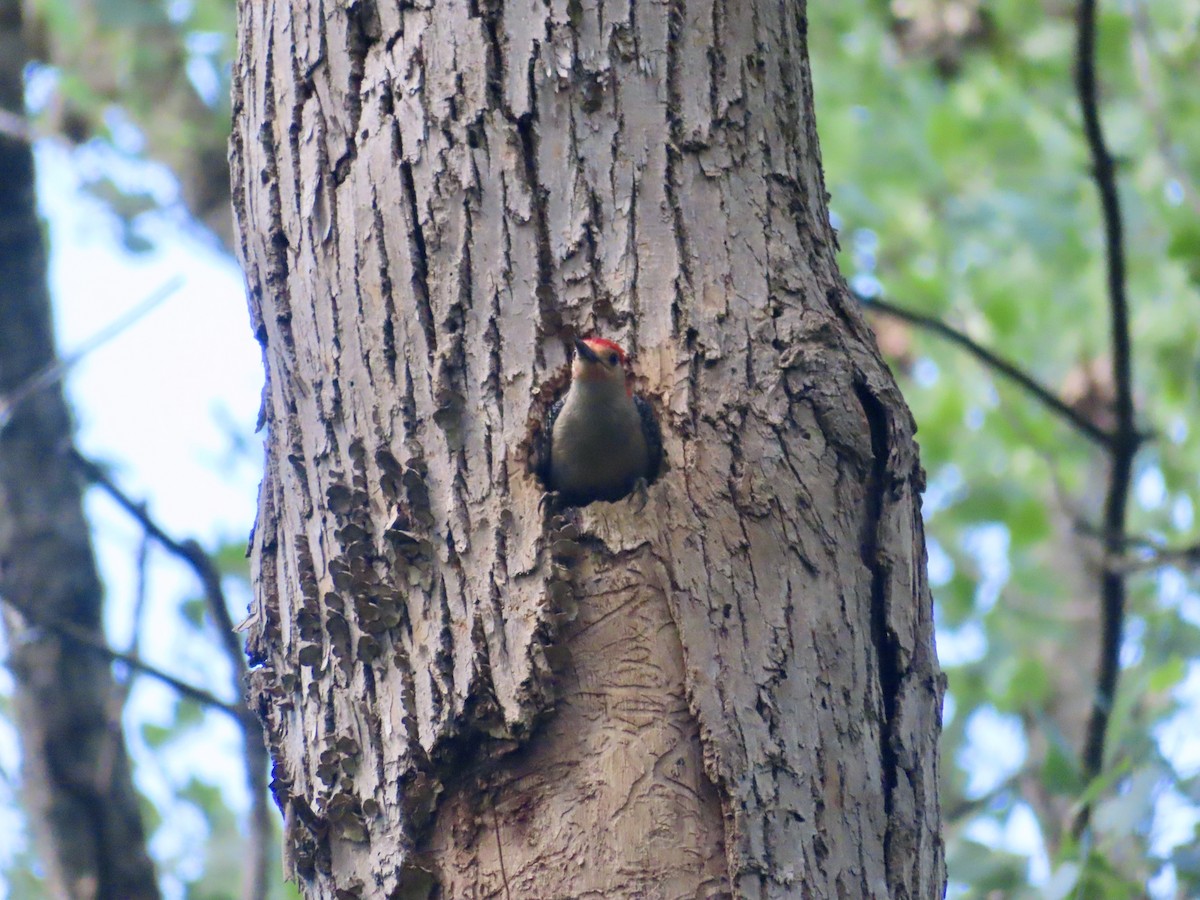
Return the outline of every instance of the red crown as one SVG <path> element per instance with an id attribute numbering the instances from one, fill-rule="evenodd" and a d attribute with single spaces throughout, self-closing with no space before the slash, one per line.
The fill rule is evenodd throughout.
<path id="1" fill-rule="evenodd" d="M 615 351 L 618 355 L 622 364 L 626 363 L 628 360 L 627 354 L 619 345 L 612 341 L 604 338 L 591 337 L 583 340 L 596 351 L 601 349 Z"/>

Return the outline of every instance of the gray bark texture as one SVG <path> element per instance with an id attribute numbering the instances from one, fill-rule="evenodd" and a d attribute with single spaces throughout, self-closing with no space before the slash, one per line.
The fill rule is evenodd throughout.
<path id="1" fill-rule="evenodd" d="M 252 694 L 269 730 L 289 868 L 311 898 L 941 897 L 945 880 L 936 790 L 942 683 L 935 656 L 919 497 L 922 484 L 911 418 L 838 271 L 819 159 L 802 2 L 703 0 L 429 0 L 414 2 L 242 2 L 234 95 L 234 200 L 253 318 L 266 363 L 267 465 L 253 545 Z M 641 511 L 629 500 L 544 519 L 528 456 L 538 421 L 563 381 L 571 335 L 615 338 L 634 354 L 639 389 L 662 413 L 668 466 Z"/>
<path id="2" fill-rule="evenodd" d="M 70 463 L 71 422 L 59 383 L 29 393 L 29 382 L 56 362 L 42 231 L 36 208 L 33 153 L 28 144 L 0 133 L 0 399 L 25 398 L 0 410 L 0 594 L 9 665 L 15 680 L 13 703 L 22 756 L 22 795 L 45 873 L 46 896 L 71 900 L 146 900 L 159 897 L 154 868 L 147 854 L 138 797 L 134 790 L 120 722 L 121 708 L 108 660 L 59 635 L 53 626 L 63 622 L 104 640 L 102 621 L 103 590 L 95 567 L 79 482 Z M 19 1 L 0 0 L 0 110 L 22 116 L 24 51 Z"/>

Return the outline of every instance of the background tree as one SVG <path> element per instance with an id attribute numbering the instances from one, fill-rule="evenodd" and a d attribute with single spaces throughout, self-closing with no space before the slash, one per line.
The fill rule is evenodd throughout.
<path id="1" fill-rule="evenodd" d="M 242 8 L 235 84 L 234 195 L 254 322 L 267 361 L 268 460 L 253 548 L 257 587 L 250 643 L 258 701 L 270 733 L 292 871 L 312 897 L 473 894 L 646 896 L 664 889 L 685 896 L 938 896 L 944 883 L 937 801 L 936 746 L 941 699 L 924 565 L 913 425 L 835 264 L 813 118 L 802 3 L 713 3 L 519 7 L 460 5 Z M 646 392 L 662 406 L 670 465 L 644 513 L 606 503 L 544 523 L 524 453 L 565 359 L 566 336 L 598 330 L 635 347 Z"/>
<path id="2" fill-rule="evenodd" d="M 61 391 L 56 382 L 0 408 L 0 593 L 6 604 L 3 617 L 10 667 L 15 676 L 14 709 L 23 743 L 22 790 L 32 815 L 49 893 L 61 898 L 158 898 L 154 869 L 147 854 L 141 816 L 120 726 L 116 686 L 106 657 L 82 651 L 53 627 L 64 622 L 101 642 L 102 589 L 92 555 L 79 484 L 69 463 L 70 421 Z M 56 363 L 42 237 L 36 211 L 31 148 L 25 142 L 0 133 L 0 301 L 0 398 L 12 398 Z M 25 57 L 19 5 L 13 0 L 0 0 L 0 109 L 18 117 L 23 111 L 23 66 Z"/>
<path id="3" fill-rule="evenodd" d="M 122 199 L 115 188 L 129 183 L 130 169 L 114 173 L 116 144 L 129 144 L 132 127 L 112 105 L 121 99 L 140 121 L 154 105 L 163 134 L 203 127 L 207 111 L 192 103 L 185 122 L 163 114 L 164 95 L 195 96 L 177 53 L 172 64 L 154 52 L 166 42 L 181 42 L 205 17 L 188 16 L 169 29 L 162 9 L 130 17 L 131 8 L 7 3 L 0 7 L 4 66 L 0 119 L 5 225 L 0 277 L 6 291 L 0 314 L 0 559 L 0 598 L 4 604 L 9 669 L 15 677 L 11 706 L 22 746 L 21 789 L 38 843 L 41 872 L 10 870 L 0 891 L 10 897 L 158 897 L 159 883 L 146 851 L 142 821 L 189 804 L 213 820 L 215 833 L 205 846 L 190 845 L 184 865 L 193 872 L 206 855 L 218 871 L 190 876 L 196 890 L 235 889 L 241 875 L 242 897 L 265 898 L 270 882 L 273 835 L 265 793 L 267 767 L 260 727 L 239 703 L 245 666 L 240 644 L 232 630 L 222 582 L 229 560 L 209 558 L 195 542 L 174 540 L 150 517 L 145 506 L 122 495 L 105 469 L 82 459 L 72 450 L 73 427 L 60 382 L 82 361 L 180 289 L 179 277 L 121 316 L 114 303 L 108 324 L 60 361 L 55 355 L 42 227 L 35 204 L 33 139 L 54 129 L 78 143 L 77 158 L 103 161 L 87 183 L 106 197 L 120 218 L 125 246 L 145 252 L 155 248 L 134 218 L 155 202 L 154 194 Z M 234 716 L 243 728 L 251 814 L 240 839 L 222 792 L 187 778 L 177 796 L 148 803 L 134 791 L 121 720 L 129 721 L 134 748 L 154 747 L 169 766 L 173 740 L 205 720 L 205 708 Z M 147 584 L 166 569 L 151 551 L 153 544 L 165 549 L 198 574 L 203 592 L 190 607 L 196 633 L 212 615 L 232 665 L 233 702 L 221 700 L 198 678 L 193 684 L 145 661 L 141 649 L 156 657 L 166 641 L 141 642 L 137 633 L 155 603 Z M 146 530 L 137 559 L 137 598 L 130 604 L 135 636 L 127 652 L 114 649 L 105 633 L 103 596 L 81 503 L 85 478 L 101 485 Z M 175 691 L 174 714 L 165 721 L 140 692 L 126 707 L 140 673 Z M 33 62 L 26 46 L 33 41 L 44 54 L 47 20 L 52 17 L 61 46 L 88 47 L 89 62 L 60 56 Z M 224 148 L 228 101 L 218 126 L 220 190 L 229 217 Z M 5 862 L 21 851 L 18 829 L 6 820 Z M 166 886 L 174 881 L 179 861 L 166 858 L 158 851 Z M 98 272 L 93 293 L 101 306 L 112 300 Z M 114 31 L 114 25 L 153 25 L 153 35 Z M 114 72 L 98 64 L 102 58 L 118 68 L 139 59 L 135 72 Z M 26 85 L 41 115 L 25 118 Z M 205 670 L 221 676 L 221 662 L 209 656 Z M 194 189 L 204 175 L 180 173 Z M 114 142 L 107 146 L 95 133 L 106 133 Z M 48 83 L 62 91 L 47 99 Z M 120 683 L 109 668 L 119 662 Z M 202 149 L 192 140 L 186 153 Z"/>

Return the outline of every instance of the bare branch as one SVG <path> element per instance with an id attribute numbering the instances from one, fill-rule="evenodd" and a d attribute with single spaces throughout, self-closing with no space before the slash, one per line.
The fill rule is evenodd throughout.
<path id="1" fill-rule="evenodd" d="M 1200 568 L 1200 545 L 1170 547 L 1160 540 L 1145 536 L 1126 535 L 1122 552 L 1118 555 L 1104 557 L 1103 566 L 1127 574 L 1150 571 L 1169 566 L 1192 569 Z M 1090 525 L 1086 527 L 1081 525 L 1079 529 L 1081 533 L 1103 541 L 1103 531 Z"/>
<path id="2" fill-rule="evenodd" d="M 1115 571 L 1126 575 L 1141 572 L 1146 572 L 1168 567 L 1174 567 L 1184 569 L 1200 569 L 1200 545 L 1176 549 L 1166 549 L 1155 552 L 1149 552 L 1144 555 L 1126 554 L 1107 559 L 1105 565 Z"/>
<path id="3" fill-rule="evenodd" d="M 1002 797 L 1018 788 L 1019 782 L 1029 774 L 1022 769 L 1005 779 L 988 791 L 976 798 L 960 798 L 956 803 L 947 806 L 943 813 L 944 827 L 948 830 L 958 826 L 977 814 L 986 810 Z"/>
<path id="4" fill-rule="evenodd" d="M 1093 177 L 1100 197 L 1106 244 L 1107 284 L 1110 312 L 1116 423 L 1110 446 L 1110 472 L 1103 519 L 1103 542 L 1107 558 L 1118 556 L 1124 548 L 1128 501 L 1134 460 L 1139 444 L 1134 418 L 1131 352 L 1122 219 L 1116 183 L 1115 165 L 1104 138 L 1099 115 L 1095 63 L 1096 23 L 1096 0 L 1080 0 L 1078 15 L 1076 83 L 1086 141 L 1091 155 Z M 1119 680 L 1119 652 L 1124 628 L 1126 597 L 1125 573 L 1108 566 L 1100 577 L 1102 632 L 1096 688 L 1082 753 L 1083 774 L 1090 781 L 1102 771 L 1106 734 Z M 1077 836 L 1089 825 L 1091 803 L 1083 805 L 1072 828 Z"/>
<path id="5" fill-rule="evenodd" d="M 203 689 L 190 684 L 134 656 L 112 648 L 96 633 L 75 623 L 38 613 L 6 596 L 2 601 L 16 611 L 31 625 L 48 630 L 70 641 L 80 647 L 99 654 L 113 661 L 121 663 L 133 670 L 151 677 L 169 686 L 182 695 L 194 700 L 203 705 L 222 711 L 241 722 L 242 712 L 238 707 L 223 700 Z"/>
<path id="6" fill-rule="evenodd" d="M 125 654 L 133 658 L 140 658 L 140 642 L 141 626 L 146 606 L 149 550 L 150 538 L 144 533 L 139 543 L 135 564 L 137 576 L 134 598 L 132 637 Z M 136 671 L 131 669 L 128 676 L 119 686 L 118 706 L 123 708 L 131 691 Z"/>
<path id="7" fill-rule="evenodd" d="M 69 371 L 89 354 L 134 324 L 174 294 L 184 283 L 182 276 L 175 276 L 151 293 L 145 300 L 111 322 L 84 341 L 75 351 L 37 371 L 7 394 L 0 396 L 0 428 L 6 427 L 14 412 L 23 402 L 40 391 L 61 381 Z"/>
<path id="8" fill-rule="evenodd" d="M 1110 435 L 1063 401 L 1052 392 L 1014 364 L 1004 359 L 938 318 L 913 311 L 878 298 L 870 298 L 859 295 L 858 299 L 867 308 L 904 321 L 936 334 L 964 349 L 985 365 L 1013 382 L 1070 424 L 1083 435 L 1106 449 L 1111 441 Z"/>

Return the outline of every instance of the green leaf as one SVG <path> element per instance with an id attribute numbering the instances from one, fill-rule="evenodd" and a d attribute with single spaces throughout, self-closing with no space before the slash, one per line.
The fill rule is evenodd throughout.
<path id="1" fill-rule="evenodd" d="M 180 697 L 176 703 L 175 718 L 175 727 L 180 730 L 200 724 L 203 720 L 207 710 L 199 703 L 189 697 Z"/>
<path id="2" fill-rule="evenodd" d="M 1051 687 L 1050 678 L 1041 660 L 1031 657 L 1026 657 L 1016 661 L 1015 665 L 1010 667 L 1011 674 L 997 707 L 1000 711 L 1017 712 L 1033 708 L 1040 708 L 1045 702 Z"/>
<path id="3" fill-rule="evenodd" d="M 1180 683 L 1186 674 L 1186 662 L 1180 656 L 1173 656 L 1151 671 L 1147 679 L 1147 686 L 1149 691 L 1157 693 L 1167 691 Z"/>
<path id="4" fill-rule="evenodd" d="M 237 578 L 248 585 L 250 581 L 249 561 L 247 553 L 247 547 L 245 539 L 237 539 L 221 543 L 211 557 L 218 569 L 224 576 Z"/>
<path id="5" fill-rule="evenodd" d="M 202 629 L 208 613 L 208 603 L 204 597 L 194 597 L 186 600 L 180 605 L 180 611 L 185 620 L 195 629 Z"/>
<path id="6" fill-rule="evenodd" d="M 1028 862 L 1024 857 L 1006 853 L 970 840 L 960 840 L 952 847 L 948 855 L 948 864 L 956 879 L 972 884 L 973 889 L 983 894 L 990 892 L 1011 892 L 1024 883 Z"/>
<path id="7" fill-rule="evenodd" d="M 1200 219 L 1190 216 L 1177 224 L 1172 231 L 1167 251 L 1170 258 L 1183 263 L 1190 279 L 1195 283 L 1200 284 Z"/>
<path id="8" fill-rule="evenodd" d="M 144 723 L 141 727 L 142 738 L 148 746 L 155 750 L 160 749 L 177 734 L 175 727 L 162 726 L 152 723 Z"/>
<path id="9" fill-rule="evenodd" d="M 1075 796 L 1082 790 L 1084 784 L 1076 757 L 1067 751 L 1056 742 L 1052 742 L 1048 745 L 1041 773 L 1042 783 L 1051 793 L 1064 796 Z"/>
<path id="10" fill-rule="evenodd" d="M 217 811 L 224 808 L 223 798 L 220 788 L 193 777 L 184 786 L 179 792 L 180 798 L 194 804 L 208 817 Z"/>
<path id="11" fill-rule="evenodd" d="M 1099 774 L 1089 782 L 1082 794 L 1077 798 L 1076 807 L 1080 809 L 1091 804 L 1103 793 L 1108 791 L 1123 777 L 1131 771 L 1131 764 L 1128 759 L 1124 759 L 1118 764 L 1110 769 Z"/>

